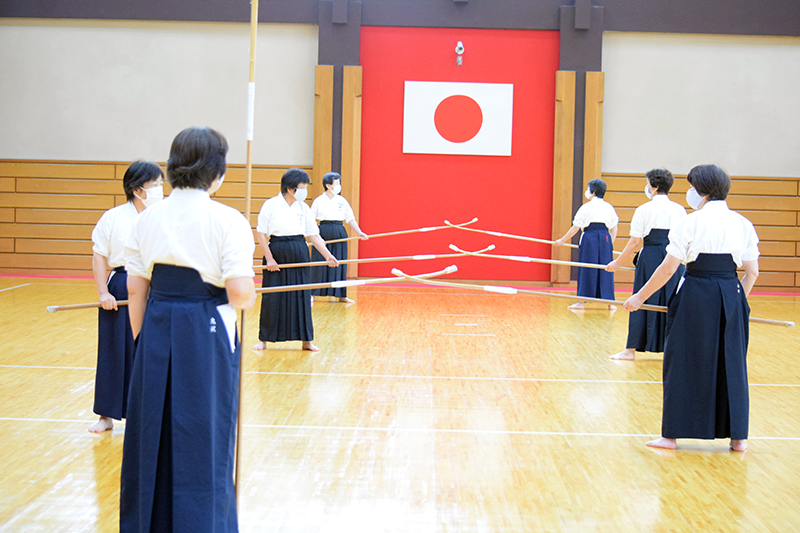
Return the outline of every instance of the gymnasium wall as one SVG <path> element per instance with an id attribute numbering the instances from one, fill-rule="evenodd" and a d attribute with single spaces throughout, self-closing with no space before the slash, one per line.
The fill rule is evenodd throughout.
<path id="1" fill-rule="evenodd" d="M 800 123 L 800 38 L 786 37 L 610 33 L 603 35 L 603 70 L 605 74 L 603 176 L 610 187 L 606 199 L 616 207 L 621 221 L 617 249 L 621 249 L 629 235 L 629 224 L 635 207 L 645 202 L 643 173 L 656 166 L 667 167 L 677 176 L 672 198 L 685 206 L 686 174 L 696 164 L 717 163 L 727 170 L 734 179 L 728 204 L 753 222 L 761 241 L 759 290 L 800 288 L 800 134 L 796 126 Z M 620 273 L 615 277 L 619 287 L 632 283 L 631 273 Z"/>
<path id="2" fill-rule="evenodd" d="M 603 38 L 603 69 L 605 77 L 603 172 L 642 173 L 655 166 L 665 166 L 675 173 L 685 174 L 695 165 L 710 162 L 720 164 L 733 176 L 800 177 L 800 134 L 798 130 L 800 117 L 800 37 L 784 37 L 656 34 L 606 32 Z"/>
<path id="3" fill-rule="evenodd" d="M 164 161 L 175 133 L 191 125 L 208 125 L 221 131 L 230 141 L 229 162 L 245 163 L 250 25 L 237 23 L 151 22 L 80 20 L 0 19 L 0 159 L 90 161 L 129 161 L 139 158 Z M 314 78 L 318 44 L 317 26 L 308 24 L 260 24 L 257 53 L 254 163 L 278 165 L 310 165 L 312 161 Z"/>

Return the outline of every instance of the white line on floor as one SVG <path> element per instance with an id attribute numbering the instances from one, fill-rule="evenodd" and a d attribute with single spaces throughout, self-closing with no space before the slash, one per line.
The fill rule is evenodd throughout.
<path id="1" fill-rule="evenodd" d="M 30 285 L 30 283 L 26 283 L 21 285 L 20 285 L 3 289 L 0 289 L 0 292 L 8 291 L 13 289 L 20 288 L 25 286 Z"/>
<path id="2" fill-rule="evenodd" d="M 496 337 L 496 335 L 494 334 L 486 334 L 466 333 L 442 333 L 443 336 L 471 336 L 492 337 Z"/>

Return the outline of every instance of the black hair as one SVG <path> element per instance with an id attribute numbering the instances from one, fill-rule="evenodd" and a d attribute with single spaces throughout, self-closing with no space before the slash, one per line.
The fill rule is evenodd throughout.
<path id="1" fill-rule="evenodd" d="M 136 160 L 127 169 L 123 178 L 123 188 L 128 202 L 133 201 L 134 197 L 134 191 L 142 187 L 147 183 L 151 181 L 156 180 L 160 177 L 163 178 L 163 171 L 156 163 L 142 160 Z"/>
<path id="2" fill-rule="evenodd" d="M 228 144 L 224 136 L 215 130 L 207 127 L 192 127 L 184 130 L 177 135 L 171 145 L 170 154 L 167 164 L 167 177 L 170 184 L 173 188 L 195 189 L 208 190 L 214 180 L 225 174 L 226 170 L 226 156 L 228 149 Z"/>
<path id="3" fill-rule="evenodd" d="M 327 192 L 327 185 L 333 185 L 335 180 L 341 180 L 340 174 L 335 172 L 329 172 L 324 175 L 322 181 L 323 187 Z"/>
<path id="4" fill-rule="evenodd" d="M 649 185 L 657 189 L 657 193 L 667 194 L 670 190 L 674 183 L 674 177 L 670 171 L 666 169 L 657 169 L 659 168 L 650 170 L 646 174 Z"/>
<path id="5" fill-rule="evenodd" d="M 310 183 L 310 179 L 307 173 L 301 169 L 297 168 L 289 168 L 283 175 L 281 179 L 281 193 L 286 194 L 291 189 L 297 189 L 298 185 L 302 183 Z"/>
<path id="6" fill-rule="evenodd" d="M 607 187 L 605 182 L 601 179 L 594 179 L 588 182 L 588 188 L 591 193 L 594 193 L 597 198 L 603 198 L 605 194 Z"/>
<path id="7" fill-rule="evenodd" d="M 725 200 L 730 190 L 731 184 L 731 180 L 729 176 L 723 169 L 716 165 L 699 165 L 691 169 L 687 176 L 687 180 L 696 190 L 700 196 L 709 196 L 709 200 Z"/>

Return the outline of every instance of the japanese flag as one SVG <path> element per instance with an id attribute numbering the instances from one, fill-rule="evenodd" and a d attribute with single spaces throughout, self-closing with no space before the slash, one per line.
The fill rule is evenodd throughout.
<path id="1" fill-rule="evenodd" d="M 513 84 L 405 81 L 403 136 L 403 153 L 511 156 L 513 103 Z"/>

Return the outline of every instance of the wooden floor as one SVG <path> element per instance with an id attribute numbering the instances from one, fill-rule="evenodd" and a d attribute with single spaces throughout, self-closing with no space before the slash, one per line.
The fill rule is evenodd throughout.
<path id="1" fill-rule="evenodd" d="M 245 349 L 243 487 L 240 508 L 241 531 L 321 532 L 440 531 L 800 531 L 800 336 L 796 329 L 753 325 L 748 361 L 751 387 L 750 450 L 745 454 L 729 453 L 726 441 L 680 441 L 680 450 L 656 452 L 643 444 L 660 433 L 661 359 L 652 353 L 633 363 L 608 361 L 607 355 L 625 347 L 627 312 L 598 310 L 570 313 L 565 300 L 385 285 L 351 291 L 355 305 L 318 301 L 313 310 L 320 353 L 300 352 L 299 342 L 282 344 L 260 354 Z M 51 532 L 116 531 L 124 422 L 102 436 L 91 435 L 96 329 L 96 311 L 44 313 L 47 305 L 97 301 L 91 280 L 0 278 L 0 531 Z M 751 299 L 753 316 L 800 322 L 800 297 L 758 296 Z M 247 347 L 256 342 L 257 313 L 249 313 Z"/>

